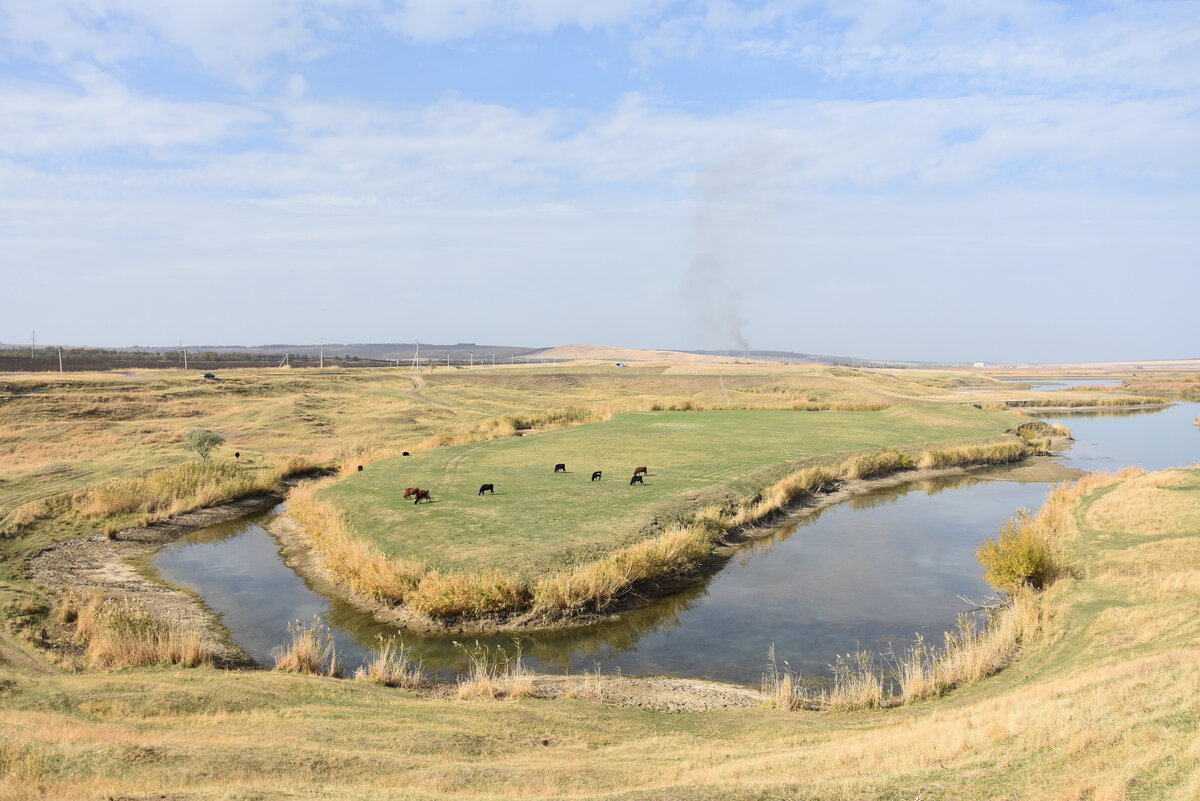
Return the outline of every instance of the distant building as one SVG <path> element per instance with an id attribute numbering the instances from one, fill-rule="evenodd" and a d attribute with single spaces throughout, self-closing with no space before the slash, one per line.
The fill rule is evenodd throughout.
<path id="1" fill-rule="evenodd" d="M 974 364 L 973 362 L 973 367 L 978 368 L 982 368 L 986 365 L 982 362 L 975 362 Z"/>

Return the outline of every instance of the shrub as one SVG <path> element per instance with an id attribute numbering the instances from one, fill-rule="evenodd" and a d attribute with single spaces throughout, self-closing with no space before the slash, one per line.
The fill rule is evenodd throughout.
<path id="1" fill-rule="evenodd" d="M 1009 520 L 994 539 L 989 536 L 976 550 L 977 558 L 984 569 L 984 578 L 998 591 L 1007 595 L 1014 595 L 1023 585 L 1041 589 L 1054 563 L 1052 545 L 1043 528 L 1026 508 L 1018 509 L 1016 517 Z"/>
<path id="2" fill-rule="evenodd" d="M 184 448 L 197 454 L 203 461 L 207 461 L 214 450 L 225 442 L 224 437 L 209 430 L 196 427 L 188 430 L 184 437 Z"/>
<path id="3" fill-rule="evenodd" d="M 912 467 L 913 463 L 910 457 L 897 449 L 890 448 L 879 451 L 861 454 L 846 461 L 843 466 L 842 472 L 848 479 L 862 479 L 891 473 Z"/>

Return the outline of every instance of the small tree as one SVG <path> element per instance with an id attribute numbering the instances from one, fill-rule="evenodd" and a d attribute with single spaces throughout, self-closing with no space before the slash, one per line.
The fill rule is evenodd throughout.
<path id="1" fill-rule="evenodd" d="M 213 450 L 223 444 L 225 440 L 222 436 L 214 432 L 200 428 L 192 428 L 184 436 L 184 446 L 186 450 L 195 452 L 203 460 L 207 461 Z"/>

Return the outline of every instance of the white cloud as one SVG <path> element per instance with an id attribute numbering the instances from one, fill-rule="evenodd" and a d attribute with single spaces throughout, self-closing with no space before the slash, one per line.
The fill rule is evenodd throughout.
<path id="1" fill-rule="evenodd" d="M 576 2 L 572 0 L 406 0 L 385 19 L 389 26 L 405 35 L 422 41 L 439 42 L 469 37 L 487 31 L 499 31 L 546 34 L 562 27 L 592 28 L 626 26 L 655 16 L 670 3 L 663 0 L 605 0 L 601 2 Z"/>
<path id="2" fill-rule="evenodd" d="M 188 148 L 210 149 L 221 147 L 227 140 L 269 121 L 263 112 L 231 104 L 169 101 L 143 96 L 132 91 L 111 76 L 87 64 L 74 63 L 66 68 L 76 83 L 77 89 L 18 82 L 0 83 L 0 99 L 6 112 L 0 116 L 0 153 L 12 157 L 48 157 L 68 164 L 82 155 L 114 148 L 135 148 L 161 156 Z"/>
<path id="3" fill-rule="evenodd" d="M 50 63 L 66 63 L 82 59 L 109 66 L 131 59 L 187 53 L 207 72 L 249 88 L 257 88 L 273 72 L 266 63 L 277 57 L 304 60 L 324 50 L 327 35 L 358 15 L 376 10 L 377 0 L 325 0 L 316 3 L 305 0 L 205 0 L 201 2 L 161 2 L 157 0 L 19 0 L 0 11 L 0 42 L 13 54 Z"/>

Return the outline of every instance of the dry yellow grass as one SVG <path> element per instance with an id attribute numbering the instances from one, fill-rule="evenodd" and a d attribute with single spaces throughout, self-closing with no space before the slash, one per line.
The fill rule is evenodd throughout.
<path id="1" fill-rule="evenodd" d="M 61 623 L 74 623 L 76 640 L 85 647 L 85 661 L 92 670 L 114 670 L 149 665 L 212 666 L 214 654 L 199 633 L 162 618 L 140 604 L 124 599 L 105 598 L 97 592 L 84 601 L 69 593 L 63 597 L 58 614 Z"/>
<path id="2" fill-rule="evenodd" d="M 275 669 L 281 671 L 315 675 L 338 676 L 342 673 L 332 633 L 320 618 L 314 618 L 310 624 L 298 620 L 288 625 L 289 641 L 283 644 L 275 660 Z"/>
<path id="3" fill-rule="evenodd" d="M 356 671 L 355 678 L 368 679 L 384 686 L 414 689 L 426 685 L 426 680 L 419 662 L 415 661 L 411 653 L 400 638 L 393 634 L 386 638 L 378 634 L 379 643 L 374 656 L 367 664 Z"/>
<path id="4" fill-rule="evenodd" d="M 389 603 L 400 603 L 416 588 L 425 572 L 423 568 L 390 560 L 370 544 L 349 534 L 343 514 L 316 499 L 316 493 L 336 478 L 302 483 L 288 493 L 288 510 L 302 525 L 311 544 L 322 559 L 322 563 L 336 582 L 356 593 Z"/>

